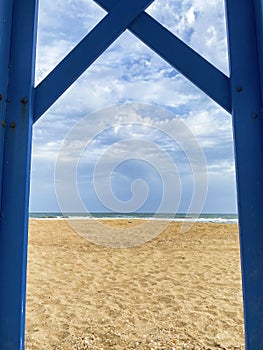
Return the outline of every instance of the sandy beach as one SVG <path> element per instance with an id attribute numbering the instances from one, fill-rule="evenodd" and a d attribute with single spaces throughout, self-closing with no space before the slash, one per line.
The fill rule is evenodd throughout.
<path id="1" fill-rule="evenodd" d="M 99 241 L 94 243 L 98 234 L 98 226 L 94 224 L 94 220 L 82 220 L 79 230 L 85 234 L 80 235 L 64 220 L 31 220 L 29 233 L 27 305 L 26 330 L 26 349 L 57 350 L 108 349 L 121 350 L 125 349 L 170 350 L 193 349 L 197 350 L 228 349 L 244 349 L 242 298 L 237 225 L 206 223 L 197 223 L 186 233 L 181 233 L 181 223 L 171 223 L 162 233 L 151 239 L 147 236 L 144 244 L 139 244 L 138 236 L 144 234 L 144 224 L 139 220 L 104 220 L 100 225 Z M 117 248 L 116 243 L 120 236 L 123 238 L 133 227 L 138 228 L 136 242 L 128 240 Z M 123 229 L 112 240 L 107 238 L 120 227 Z M 153 221 L 152 225 L 159 225 Z"/>

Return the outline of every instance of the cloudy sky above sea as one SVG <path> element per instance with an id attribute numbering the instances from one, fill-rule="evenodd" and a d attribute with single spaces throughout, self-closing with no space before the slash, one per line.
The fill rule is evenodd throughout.
<path id="1" fill-rule="evenodd" d="M 163 211 L 229 213 L 236 213 L 236 195 L 231 116 L 129 32 L 125 31 L 34 125 L 32 158 L 30 211 L 92 211 L 154 212 Z M 224 0 L 155 0 L 145 11 L 228 76 L 228 64 Z M 40 0 L 36 71 L 36 85 L 49 74 L 61 60 L 106 14 L 93 0 Z"/>

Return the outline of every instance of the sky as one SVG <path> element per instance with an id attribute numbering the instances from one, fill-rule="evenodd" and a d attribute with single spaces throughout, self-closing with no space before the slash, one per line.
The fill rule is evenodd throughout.
<path id="1" fill-rule="evenodd" d="M 231 116 L 129 32 L 125 31 L 61 97 L 34 125 L 33 136 L 30 207 L 30 212 L 65 211 L 103 212 L 107 211 L 136 212 L 236 213 L 236 203 L 235 174 Z M 228 60 L 224 4 L 223 0 L 155 0 L 145 11 L 228 76 Z M 36 73 L 36 86 L 61 60 L 107 13 L 91 0 L 40 0 L 38 27 Z"/>

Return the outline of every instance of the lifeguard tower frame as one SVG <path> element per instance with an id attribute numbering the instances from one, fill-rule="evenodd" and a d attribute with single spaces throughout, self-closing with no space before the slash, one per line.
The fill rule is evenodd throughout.
<path id="1" fill-rule="evenodd" d="M 226 5 L 230 70 L 230 77 L 226 76 L 161 25 L 144 11 L 154 0 L 94 0 L 109 13 L 94 28 L 58 65 L 38 86 L 34 87 L 35 55 L 37 23 L 38 0 L 1 0 L 0 6 L 0 175 L 1 216 L 0 221 L 0 350 L 24 349 L 27 248 L 28 212 L 31 149 L 33 124 L 86 69 L 127 29 L 152 49 L 232 115 L 235 147 L 240 235 L 240 244 L 245 322 L 245 333 L 246 349 L 251 350 L 263 349 L 263 150 L 262 69 L 263 40 L 262 29 L 262 0 L 224 0 Z"/>

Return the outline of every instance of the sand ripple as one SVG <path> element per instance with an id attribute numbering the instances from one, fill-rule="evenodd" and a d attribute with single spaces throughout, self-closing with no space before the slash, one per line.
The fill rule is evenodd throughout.
<path id="1" fill-rule="evenodd" d="M 191 230 L 185 234 L 180 233 L 180 223 L 173 223 L 160 235 L 151 241 L 141 246 L 119 249 L 96 245 L 76 234 L 65 220 L 40 221 L 31 220 L 30 227 L 27 307 L 26 349 L 66 350 L 71 349 L 113 349 L 117 350 L 130 349 L 163 349 L 167 350 L 192 349 L 244 349 L 242 301 L 240 274 L 237 225 L 204 224 L 195 224 Z M 115 220 L 104 224 L 105 233 L 109 224 L 122 226 L 126 229 L 130 225 L 138 225 L 138 222 L 119 221 Z M 92 222 L 86 221 L 85 226 L 94 235 Z"/>

